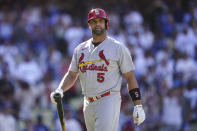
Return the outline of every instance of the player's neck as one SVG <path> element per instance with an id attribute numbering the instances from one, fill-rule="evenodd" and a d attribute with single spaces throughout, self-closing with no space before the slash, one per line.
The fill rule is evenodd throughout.
<path id="1" fill-rule="evenodd" d="M 93 39 L 92 42 L 95 43 L 103 42 L 104 41 L 106 37 L 106 33 L 102 34 L 104 35 L 99 36 L 93 35 Z"/>

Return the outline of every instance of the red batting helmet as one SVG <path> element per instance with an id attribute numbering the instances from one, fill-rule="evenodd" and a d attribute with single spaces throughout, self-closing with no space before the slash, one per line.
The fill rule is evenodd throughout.
<path id="1" fill-rule="evenodd" d="M 99 8 L 94 8 L 96 9 L 91 9 L 88 14 L 88 22 L 93 19 L 98 18 L 102 18 L 106 20 L 106 26 L 108 30 L 109 28 L 109 21 L 107 17 L 107 15 L 104 10 Z"/>

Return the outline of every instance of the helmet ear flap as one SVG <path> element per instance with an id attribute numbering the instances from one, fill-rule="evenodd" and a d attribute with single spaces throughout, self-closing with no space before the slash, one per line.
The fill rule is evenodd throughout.
<path id="1" fill-rule="evenodd" d="M 107 20 L 105 20 L 105 25 L 107 31 L 109 28 L 109 21 Z"/>

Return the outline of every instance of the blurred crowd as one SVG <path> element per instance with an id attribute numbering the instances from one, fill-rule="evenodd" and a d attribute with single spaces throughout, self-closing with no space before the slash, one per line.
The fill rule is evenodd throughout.
<path id="1" fill-rule="evenodd" d="M 65 1 L 61 0 L 41 0 L 32 0 L 28 1 L 22 0 L 6 0 L 0 3 L 0 131 L 61 131 L 56 111 L 56 107 L 50 102 L 50 92 L 56 88 L 64 74 L 68 69 L 72 56 L 74 48 L 80 43 L 92 37 L 91 33 L 87 25 L 87 16 L 88 12 L 91 8 L 98 7 L 103 8 L 107 12 L 110 23 L 110 29 L 107 31 L 108 35 L 118 40 L 128 47 L 136 67 L 135 74 L 142 93 L 143 104 L 146 112 L 146 121 L 139 127 L 133 124 L 132 119 L 132 103 L 126 87 L 126 82 L 123 81 L 121 92 L 122 96 L 122 102 L 119 126 L 119 131 L 184 131 L 197 130 L 197 0 L 155 0 L 151 1 L 143 0 L 109 0 L 91 1 L 69 0 Z M 78 79 L 76 83 L 64 96 L 63 101 L 65 118 L 67 131 L 86 131 L 83 115 L 83 98 Z"/>

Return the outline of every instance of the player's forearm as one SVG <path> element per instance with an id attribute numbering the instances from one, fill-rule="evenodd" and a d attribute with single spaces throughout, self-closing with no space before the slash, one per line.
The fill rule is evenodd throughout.
<path id="1" fill-rule="evenodd" d="M 138 85 L 133 72 L 132 70 L 131 72 L 129 72 L 123 75 L 125 78 L 127 82 L 128 92 L 129 90 L 130 95 L 131 95 L 130 91 L 131 92 L 134 90 L 138 91 L 137 94 L 138 92 L 137 96 L 139 96 L 139 98 L 134 98 L 136 99 L 132 98 L 134 106 L 135 105 L 140 105 L 141 103 L 141 102 L 140 98 L 141 98 Z"/>
<path id="2" fill-rule="evenodd" d="M 130 82 L 128 82 L 128 87 L 129 93 L 132 89 L 136 88 L 139 88 L 135 79 L 134 80 L 130 80 Z M 140 105 L 141 104 L 141 100 L 133 100 L 133 104 L 136 105 Z"/>
<path id="3" fill-rule="evenodd" d="M 127 80 L 128 89 L 129 91 L 135 88 L 138 88 L 138 85 L 136 80 L 134 76 L 133 75 L 134 75 L 132 71 L 132 75 L 131 73 L 128 75 L 130 75 Z"/>
<path id="4" fill-rule="evenodd" d="M 68 71 L 63 78 L 60 83 L 58 87 L 59 88 L 60 88 L 64 91 L 66 91 L 72 87 L 77 79 L 78 75 L 78 74 L 79 73 L 75 72 Z"/>

